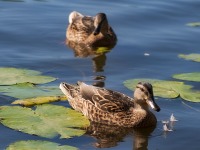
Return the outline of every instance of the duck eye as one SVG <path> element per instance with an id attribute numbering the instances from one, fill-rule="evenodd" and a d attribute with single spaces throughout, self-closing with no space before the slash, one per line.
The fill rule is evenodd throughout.
<path id="1" fill-rule="evenodd" d="M 144 92 L 145 95 L 148 95 L 148 93 L 145 89 L 141 88 L 140 88 L 142 92 Z"/>
<path id="2" fill-rule="evenodd" d="M 144 91 L 144 89 L 142 88 L 140 88 L 143 93 Z"/>

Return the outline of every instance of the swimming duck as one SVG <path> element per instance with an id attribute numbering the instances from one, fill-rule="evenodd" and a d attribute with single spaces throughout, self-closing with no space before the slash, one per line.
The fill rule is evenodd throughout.
<path id="1" fill-rule="evenodd" d="M 117 39 L 116 35 L 113 30 L 109 24 L 105 13 L 99 13 L 94 17 L 89 16 L 85 16 L 78 12 L 74 11 L 70 13 L 69 18 L 69 24 L 66 33 L 66 35 L 68 43 L 71 42 L 80 43 L 84 43 L 92 47 L 107 47 L 111 48 L 114 47 L 117 41 Z"/>
<path id="2" fill-rule="evenodd" d="M 90 120 L 90 121 L 104 124 L 120 126 L 125 127 L 146 127 L 155 126 L 157 122 L 155 115 L 149 110 L 149 106 L 156 111 L 160 111 L 160 107 L 155 103 L 154 98 L 152 84 L 144 82 L 139 82 L 136 87 L 134 94 L 134 98 L 129 97 L 122 93 L 103 88 L 97 87 L 80 82 L 76 85 L 72 85 L 64 82 L 60 84 L 61 91 L 66 95 L 71 106 L 76 110 L 80 112 Z"/>

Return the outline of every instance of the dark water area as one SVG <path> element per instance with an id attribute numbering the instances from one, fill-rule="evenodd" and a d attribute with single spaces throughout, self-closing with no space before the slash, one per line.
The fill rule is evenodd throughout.
<path id="1" fill-rule="evenodd" d="M 0 67 L 12 67 L 32 69 L 40 71 L 44 74 L 56 77 L 58 80 L 50 84 L 57 85 L 63 81 L 74 83 L 81 80 L 93 85 L 95 76 L 105 76 L 104 87 L 122 92 L 131 96 L 132 92 L 123 85 L 123 81 L 136 78 L 150 78 L 168 80 L 173 80 L 172 75 L 177 73 L 196 72 L 200 71 L 199 63 L 184 60 L 178 57 L 179 54 L 200 53 L 200 27 L 192 27 L 186 26 L 187 23 L 200 21 L 200 0 L 165 0 L 161 1 L 157 0 L 147 1 L 131 0 L 109 1 L 103 0 L 99 1 L 87 0 L 82 1 L 76 0 L 71 1 L 61 0 L 0 0 Z M 161 108 L 161 112 L 155 114 L 158 120 L 157 128 L 143 139 L 137 134 L 141 131 L 129 132 L 121 137 L 112 147 L 102 149 L 109 150 L 134 149 L 134 141 L 148 141 L 148 150 L 170 150 L 181 149 L 200 150 L 200 130 L 200 104 L 185 101 L 180 98 L 174 99 L 166 99 L 157 97 L 156 101 Z M 68 24 L 68 16 L 70 12 L 75 10 L 87 15 L 94 15 L 100 12 L 106 13 L 110 24 L 116 32 L 118 39 L 117 45 L 110 52 L 106 54 L 105 63 L 103 66 L 103 71 L 95 71 L 94 61 L 92 57 L 82 58 L 74 57 L 73 51 L 65 44 L 66 32 L 66 28 Z M 12 143 L 21 140 L 45 140 L 75 146 L 82 150 L 90 150 L 99 149 L 94 145 L 100 140 L 88 134 L 80 137 L 75 137 L 71 139 L 47 139 L 15 131 L 0 125 L 0 149 L 4 149 Z M 179 121 L 175 123 L 173 132 L 164 133 L 161 121 L 169 118 L 172 112 Z M 0 94 L 0 105 L 9 105 L 13 99 Z M 194 85 L 195 89 L 200 90 L 200 83 L 186 82 L 187 84 Z M 58 104 L 65 106 L 69 106 L 65 101 Z M 117 133 L 116 137 L 122 135 Z"/>

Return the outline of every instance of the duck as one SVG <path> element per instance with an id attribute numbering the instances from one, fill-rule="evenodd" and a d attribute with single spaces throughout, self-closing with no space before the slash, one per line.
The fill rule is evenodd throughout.
<path id="1" fill-rule="evenodd" d="M 76 85 L 71 84 L 64 82 L 60 83 L 60 87 L 61 91 L 65 94 L 69 102 L 73 109 L 80 112 L 85 116 L 92 122 L 95 122 L 103 124 L 132 128 L 133 127 L 147 127 L 156 126 L 157 122 L 156 116 L 150 111 L 149 107 L 158 112 L 160 111 L 160 107 L 156 103 L 154 98 L 153 89 L 152 85 L 147 82 L 139 82 L 136 87 L 133 96 L 133 98 L 126 95 L 122 93 L 108 89 L 100 87 L 96 87 L 79 81 Z"/>
<path id="2" fill-rule="evenodd" d="M 89 47 L 105 47 L 112 48 L 116 45 L 117 39 L 117 37 L 114 31 L 110 25 L 109 25 L 107 17 L 105 13 L 101 13 L 95 14 L 97 15 L 93 17 L 91 16 L 85 16 L 82 14 L 76 11 L 74 11 L 69 14 L 69 24 L 66 31 L 66 35 L 67 43 L 74 43 L 78 44 L 83 43 Z"/>

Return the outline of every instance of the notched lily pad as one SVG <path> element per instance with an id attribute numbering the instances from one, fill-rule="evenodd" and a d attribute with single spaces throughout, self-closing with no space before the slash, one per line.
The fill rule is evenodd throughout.
<path id="1" fill-rule="evenodd" d="M 195 72 L 193 73 L 189 73 L 177 74 L 173 75 L 173 78 L 182 80 L 191 81 L 200 82 L 200 72 Z"/>
<path id="2" fill-rule="evenodd" d="M 193 61 L 198 62 L 200 62 L 200 54 L 194 53 L 192 53 L 187 55 L 185 54 L 179 54 L 179 57 L 184 59 Z"/>
<path id="3" fill-rule="evenodd" d="M 132 79 L 124 81 L 124 84 L 128 89 L 133 90 L 134 90 L 139 81 L 140 82 L 143 81 L 151 83 L 153 86 L 154 95 L 157 96 L 165 98 L 177 98 L 179 96 L 179 92 L 178 94 L 172 87 L 176 84 L 180 84 L 176 82 L 165 81 L 153 79 Z M 165 84 L 165 86 L 162 85 Z"/>
<path id="4" fill-rule="evenodd" d="M 63 95 L 60 89 L 56 86 L 41 86 L 35 85 L 31 83 L 19 83 L 21 84 L 17 84 L 10 86 L 0 86 L 0 92 L 4 94 L 5 95 L 13 97 L 20 99 L 31 98 L 41 96 L 59 96 Z"/>
<path id="5" fill-rule="evenodd" d="M 85 130 L 79 128 L 84 128 L 88 126 L 89 125 L 89 121 L 82 114 L 77 112 L 74 110 L 61 106 L 46 104 L 45 105 L 41 105 L 37 106 L 35 110 L 33 110 L 30 108 L 23 107 L 19 106 L 4 106 L 0 107 L 0 120 L 2 124 L 10 128 L 26 133 L 39 136 L 48 138 L 52 138 L 58 136 L 60 136 L 60 138 L 69 138 L 73 136 L 80 136 L 84 134 Z"/>
<path id="6" fill-rule="evenodd" d="M 8 68 L 4 67 L 6 68 L 0 68 L 0 73 L 1 71 L 0 78 L 0 85 L 10 85 L 20 83 L 28 82 L 36 84 L 42 84 L 54 81 L 56 78 L 48 76 L 45 76 L 41 75 L 41 72 L 33 70 L 24 69 L 12 68 Z"/>
<path id="7" fill-rule="evenodd" d="M 129 80 L 126 80 L 124 83 L 125 86 L 131 90 L 134 90 L 135 87 L 138 82 L 143 81 L 151 83 L 153 85 L 154 95 L 157 96 L 165 98 L 176 98 L 179 96 L 183 99 L 188 101 L 195 102 L 200 102 L 200 91 L 198 91 L 192 90 L 193 86 L 187 85 L 186 86 L 183 82 L 173 81 L 167 81 L 151 79 L 133 79 Z"/>
<path id="8" fill-rule="evenodd" d="M 30 140 L 26 141 L 20 141 L 13 143 L 6 148 L 6 150 L 78 150 L 78 148 L 66 145 L 61 145 L 57 143 L 46 141 L 33 140 Z"/>

